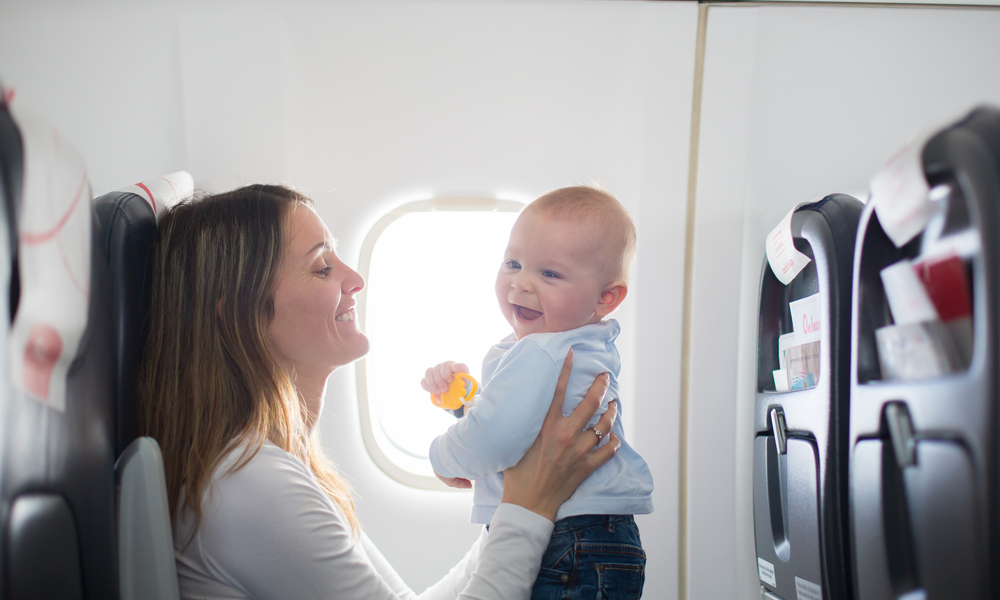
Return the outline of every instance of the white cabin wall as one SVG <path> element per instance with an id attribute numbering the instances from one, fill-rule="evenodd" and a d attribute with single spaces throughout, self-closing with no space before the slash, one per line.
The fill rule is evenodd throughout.
<path id="1" fill-rule="evenodd" d="M 687 597 L 693 600 L 759 597 L 754 548 L 751 484 L 757 288 L 764 257 L 763 238 L 793 205 L 835 192 L 863 194 L 873 173 L 915 133 L 958 116 L 981 101 L 1000 105 L 1000 77 L 996 68 L 1000 49 L 1000 9 L 820 6 L 722 6 L 709 7 L 694 232 L 690 373 L 687 504 Z"/>
<path id="2" fill-rule="evenodd" d="M 195 175 L 196 188 L 219 191 L 255 181 L 284 181 L 307 190 L 340 243 L 338 252 L 354 266 L 366 232 L 383 213 L 407 201 L 435 196 L 470 195 L 528 200 L 550 188 L 590 181 L 601 182 L 621 199 L 637 221 L 640 248 L 628 298 L 620 311 L 624 423 L 632 444 L 648 458 L 656 481 L 655 513 L 639 520 L 649 560 L 645 597 L 676 599 L 679 370 L 685 211 L 697 10 L 695 2 L 230 2 L 0 2 L 0 78 L 56 125 L 87 159 L 95 195 L 159 174 L 184 169 Z M 384 475 L 367 455 L 361 438 L 353 367 L 331 376 L 321 431 L 328 451 L 356 487 L 359 515 L 368 533 L 409 584 L 417 591 L 438 578 L 463 555 L 479 529 L 467 523 L 471 495 L 410 489 Z M 414 381 L 414 402 L 425 398 Z"/>
<path id="3" fill-rule="evenodd" d="M 156 174 L 185 169 L 194 173 L 198 187 L 220 190 L 255 181 L 284 181 L 302 187 L 316 199 L 348 262 L 356 265 L 363 236 L 381 214 L 410 199 L 465 194 L 527 199 L 549 188 L 594 179 L 618 194 L 637 220 L 640 248 L 629 297 L 621 313 L 625 425 L 632 441 L 650 462 L 656 483 L 655 514 L 638 519 L 649 558 L 645 598 L 678 598 L 679 375 L 686 198 L 697 7 L 693 2 L 240 2 L 0 2 L 0 78 L 51 120 L 84 153 L 96 195 Z M 764 235 L 792 205 L 835 191 L 863 194 L 871 175 L 909 136 L 984 101 L 1000 103 L 996 58 L 1000 53 L 1000 9 L 726 5 L 709 5 L 693 233 L 687 441 L 685 588 L 689 599 L 759 598 L 754 562 L 750 457 L 756 301 Z M 477 531 L 466 522 L 468 495 L 407 489 L 382 474 L 365 453 L 359 429 L 353 368 L 332 375 L 322 429 L 324 443 L 360 493 L 359 512 L 367 530 L 410 585 L 419 590 L 457 560 Z"/>
<path id="4" fill-rule="evenodd" d="M 654 482 L 654 513 L 636 517 L 648 561 L 643 597 L 658 600 L 678 599 L 679 522 L 680 390 L 684 288 L 683 282 L 691 120 L 697 29 L 697 6 L 692 3 L 667 2 L 675 12 L 668 21 L 648 21 L 643 28 L 644 50 L 635 75 L 643 81 L 642 103 L 636 107 L 634 136 L 641 137 L 641 161 L 632 167 L 635 175 L 641 177 L 640 206 L 631 212 L 637 227 L 638 248 L 630 289 L 632 319 L 628 323 L 634 343 L 622 350 L 624 382 L 633 382 L 624 404 L 624 422 L 630 443 L 648 460 Z M 682 118 L 679 107 L 687 107 Z"/>
<path id="5" fill-rule="evenodd" d="M 184 109 L 179 58 L 178 9 L 152 3 L 56 2 L 34 3 L 1 2 L 0 7 L 0 81 L 46 118 L 82 153 L 95 196 L 151 176 L 185 169 L 187 162 L 184 132 Z"/>

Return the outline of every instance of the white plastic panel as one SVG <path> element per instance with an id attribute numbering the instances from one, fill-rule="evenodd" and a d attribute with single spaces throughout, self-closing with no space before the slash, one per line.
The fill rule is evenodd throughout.
<path id="1" fill-rule="evenodd" d="M 117 513 L 120 590 L 122 600 L 176 600 L 179 596 L 169 507 L 162 456 L 159 446 L 151 437 L 139 437 L 123 451 L 115 466 L 118 495 L 116 505 Z"/>
<path id="2" fill-rule="evenodd" d="M 791 206 L 835 191 L 864 196 L 870 176 L 914 133 L 960 114 L 978 102 L 1000 103 L 1000 79 L 996 74 L 996 57 L 1000 55 L 1000 11 L 988 9 L 828 6 L 726 6 L 709 7 L 696 204 L 689 415 L 687 587 L 690 599 L 750 598 L 759 594 L 754 549 L 752 502 L 752 428 L 757 291 L 766 235 Z"/>

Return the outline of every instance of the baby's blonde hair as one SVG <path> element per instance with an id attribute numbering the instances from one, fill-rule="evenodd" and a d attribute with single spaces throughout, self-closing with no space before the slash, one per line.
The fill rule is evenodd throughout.
<path id="1" fill-rule="evenodd" d="M 601 262 L 609 268 L 612 278 L 627 283 L 636 248 L 636 233 L 633 221 L 623 206 L 612 194 L 601 188 L 593 186 L 583 185 L 557 189 L 547 193 L 530 203 L 525 210 L 535 210 L 542 215 L 559 219 L 583 221 L 598 227 L 605 236 L 605 245 L 608 250 L 608 256 Z"/>

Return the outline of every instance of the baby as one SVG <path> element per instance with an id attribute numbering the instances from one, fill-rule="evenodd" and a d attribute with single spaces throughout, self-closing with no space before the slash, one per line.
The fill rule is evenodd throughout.
<path id="1" fill-rule="evenodd" d="M 526 207 L 514 224 L 494 288 L 501 310 L 515 332 L 489 350 L 483 361 L 481 392 L 462 418 L 430 445 L 430 460 L 437 476 L 450 485 L 461 486 L 463 479 L 476 479 L 471 522 L 489 524 L 502 496 L 503 470 L 516 464 L 535 440 L 549 406 L 564 358 L 571 347 L 575 358 L 562 413 L 568 416 L 584 397 L 597 375 L 608 372 L 611 380 L 599 411 L 588 425 L 592 427 L 612 399 L 618 401 L 620 358 L 614 342 L 621 328 L 614 319 L 603 320 L 626 298 L 629 267 L 635 250 L 635 228 L 626 211 L 612 195 L 594 188 L 582 186 L 559 189 L 545 194 Z M 612 429 L 622 444 L 615 457 L 590 476 L 558 511 L 554 532 L 533 591 L 533 598 L 566 597 L 639 598 L 644 580 L 645 556 L 632 515 L 651 513 L 652 478 L 646 461 L 627 444 L 619 417 Z M 421 387 L 436 395 L 446 390 L 454 372 L 467 372 L 466 365 L 447 362 L 428 369 Z M 595 433 L 600 439 L 610 432 Z"/>

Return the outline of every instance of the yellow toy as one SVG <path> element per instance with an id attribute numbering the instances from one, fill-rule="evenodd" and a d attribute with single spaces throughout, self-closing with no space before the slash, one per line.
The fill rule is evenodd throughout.
<path id="1" fill-rule="evenodd" d="M 453 373 L 453 378 L 447 390 L 439 395 L 431 394 L 431 401 L 437 407 L 449 410 L 455 410 L 465 405 L 470 399 L 474 397 L 478 389 L 478 383 L 474 377 L 467 373 Z M 466 387 L 466 380 L 471 384 L 469 388 Z"/>

